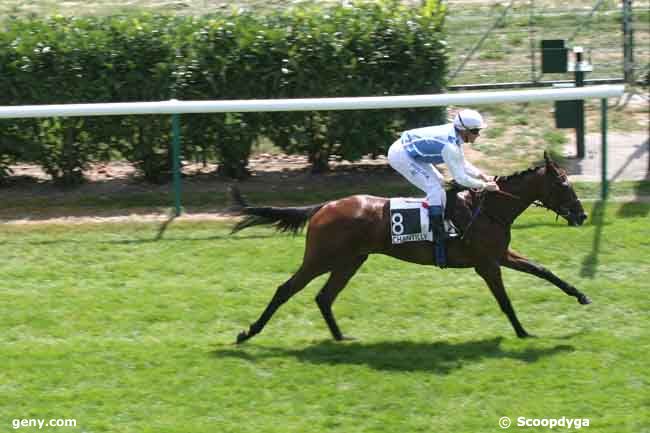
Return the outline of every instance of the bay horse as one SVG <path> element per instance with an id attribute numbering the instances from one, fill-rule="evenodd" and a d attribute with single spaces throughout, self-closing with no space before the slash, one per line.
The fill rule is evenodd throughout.
<path id="1" fill-rule="evenodd" d="M 261 332 L 278 308 L 315 278 L 329 272 L 329 277 L 315 300 L 335 341 L 346 339 L 339 328 L 332 311 L 332 304 L 344 287 L 366 260 L 369 254 L 382 254 L 406 261 L 424 265 L 435 265 L 434 250 L 431 242 L 423 241 L 395 244 L 391 243 L 389 199 L 366 195 L 356 195 L 312 206 L 298 207 L 250 207 L 235 189 L 233 198 L 239 205 L 239 212 L 245 217 L 235 225 L 232 234 L 250 226 L 263 224 L 274 225 L 277 230 L 296 233 L 308 222 L 304 255 L 302 263 L 294 275 L 278 287 L 269 304 L 258 319 L 237 336 L 236 343 L 242 343 Z M 564 219 L 572 226 L 580 226 L 587 217 L 565 173 L 545 152 L 543 165 L 507 176 L 494 178 L 502 191 L 492 192 L 450 192 L 448 202 L 448 215 L 463 232 L 463 237 L 448 239 L 447 266 L 454 268 L 473 268 L 485 281 L 519 337 L 524 338 L 530 336 L 519 322 L 502 281 L 501 266 L 534 275 L 555 285 L 584 305 L 592 302 L 586 295 L 545 268 L 509 248 L 511 226 L 515 219 L 533 203 L 551 210 Z"/>

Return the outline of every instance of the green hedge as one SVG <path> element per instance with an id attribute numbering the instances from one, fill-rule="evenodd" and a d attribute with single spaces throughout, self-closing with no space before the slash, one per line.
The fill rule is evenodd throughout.
<path id="1" fill-rule="evenodd" d="M 446 55 L 443 29 L 444 9 L 437 0 L 429 0 L 421 8 L 406 7 L 393 0 L 352 6 L 294 8 L 274 15 L 239 14 L 228 16 L 179 17 L 142 15 L 93 18 L 56 18 L 4 21 L 0 42 L 0 105 L 145 101 L 174 99 L 195 100 L 395 95 L 439 92 L 444 86 Z M 331 155 L 353 161 L 365 154 L 382 154 L 401 129 L 418 124 L 428 124 L 442 119 L 444 109 L 386 110 L 351 112 L 242 113 L 182 116 L 184 160 L 217 160 L 223 174 L 233 177 L 245 177 L 248 158 L 257 139 L 263 135 L 287 152 L 307 154 L 315 170 L 324 170 Z M 0 121 L 0 179 L 7 176 L 7 166 L 17 160 L 39 163 L 56 180 L 69 185 L 81 181 L 84 168 L 92 161 L 123 157 L 135 163 L 149 181 L 166 180 L 170 166 L 170 116 L 101 117 L 11 120 Z"/>

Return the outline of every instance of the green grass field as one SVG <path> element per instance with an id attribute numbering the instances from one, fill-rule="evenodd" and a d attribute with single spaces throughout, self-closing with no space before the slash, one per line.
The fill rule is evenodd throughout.
<path id="1" fill-rule="evenodd" d="M 86 225 L 0 225 L 0 345 L 2 349 L 0 431 L 13 431 L 12 419 L 77 419 L 77 428 L 53 428 L 49 431 L 110 432 L 416 432 L 499 432 L 498 421 L 501 416 L 537 418 L 589 418 L 591 432 L 649 432 L 650 427 L 647 354 L 650 350 L 648 272 L 650 268 L 650 204 L 595 204 L 588 225 L 575 229 L 556 222 L 551 214 L 534 208 L 526 212 L 513 231 L 513 247 L 545 265 L 589 295 L 595 303 L 583 307 L 546 282 L 506 269 L 504 279 L 522 324 L 538 339 L 518 340 L 484 283 L 470 270 L 440 270 L 408 264 L 377 255 L 371 258 L 347 287 L 334 307 L 343 331 L 358 338 L 357 342 L 333 343 L 312 299 L 324 279 L 315 281 L 280 310 L 263 333 L 242 347 L 232 346 L 236 334 L 258 316 L 276 289 L 299 264 L 305 237 L 286 237 L 261 228 L 228 237 L 230 225 L 222 222 L 172 223 L 158 242 L 156 224 Z M 541 431 L 512 426 L 509 431 Z"/>

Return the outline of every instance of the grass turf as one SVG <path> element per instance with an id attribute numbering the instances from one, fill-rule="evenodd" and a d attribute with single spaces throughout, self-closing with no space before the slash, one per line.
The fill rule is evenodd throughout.
<path id="1" fill-rule="evenodd" d="M 518 340 L 484 283 L 470 270 L 434 270 L 374 255 L 350 283 L 334 307 L 343 331 L 360 339 L 354 342 L 333 343 L 312 299 L 325 279 L 319 278 L 280 309 L 263 333 L 242 347 L 232 346 L 236 333 L 258 317 L 275 290 L 299 265 L 305 237 L 285 237 L 261 228 L 228 237 L 229 225 L 222 222 L 173 223 L 158 242 L 156 224 L 0 226 L 0 345 L 2 349 L 0 426 L 9 432 L 13 418 L 74 418 L 78 425 L 65 431 L 175 432 L 186 431 L 254 432 L 360 431 L 377 432 L 453 431 L 458 432 L 497 431 L 500 416 L 539 418 L 589 418 L 591 430 L 600 432 L 649 431 L 647 356 L 650 345 L 648 314 L 650 306 L 645 272 L 650 269 L 649 204 L 594 204 L 588 224 L 577 230 L 556 222 L 547 212 L 532 208 L 518 221 L 513 233 L 513 247 L 543 264 L 593 298 L 593 305 L 582 306 L 546 282 L 505 269 L 505 282 L 522 324 L 540 339 Z"/>

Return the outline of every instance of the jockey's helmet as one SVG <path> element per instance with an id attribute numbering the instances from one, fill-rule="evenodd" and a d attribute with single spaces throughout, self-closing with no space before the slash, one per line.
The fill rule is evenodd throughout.
<path id="1" fill-rule="evenodd" d="M 480 113 L 474 110 L 470 109 L 463 109 L 455 115 L 453 123 L 455 128 L 459 130 L 464 130 L 483 129 L 488 125 L 484 121 Z"/>

